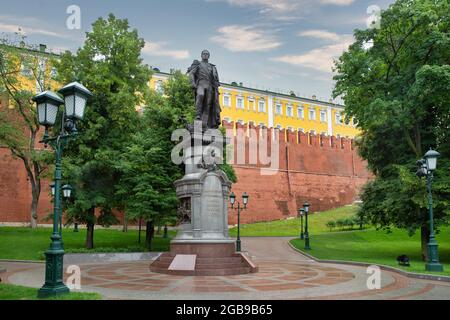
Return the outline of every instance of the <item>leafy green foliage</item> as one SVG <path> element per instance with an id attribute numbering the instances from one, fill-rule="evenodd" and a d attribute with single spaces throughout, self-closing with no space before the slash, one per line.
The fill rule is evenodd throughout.
<path id="1" fill-rule="evenodd" d="M 46 90 L 50 82 L 50 73 L 44 68 L 47 58 L 37 51 L 35 47 L 26 43 L 26 38 L 22 36 L 19 43 L 6 37 L 0 39 L 0 141 L 0 145 L 5 146 L 10 150 L 12 156 L 22 161 L 31 187 L 31 197 L 32 195 L 30 222 L 31 227 L 37 227 L 37 210 L 41 189 L 41 178 L 47 174 L 53 158 L 52 153 L 37 147 L 40 129 L 35 105 L 31 98 L 36 94 L 35 89 L 37 84 L 40 92 Z"/>
<path id="2" fill-rule="evenodd" d="M 139 37 L 136 30 L 131 30 L 127 20 L 116 19 L 111 13 L 107 19 L 99 18 L 92 26 L 92 31 L 87 33 L 85 42 L 75 55 L 69 52 L 64 53 L 56 64 L 60 81 L 65 83 L 77 79 L 93 92 L 93 97 L 86 108 L 85 119 L 77 124 L 79 135 L 76 141 L 70 144 L 64 164 L 65 176 L 75 188 L 76 198 L 67 211 L 69 221 L 92 224 L 97 223 L 107 225 L 116 222 L 111 210 L 122 206 L 115 195 L 115 186 L 123 175 L 117 168 L 117 163 L 138 128 L 139 121 L 136 107 L 143 104 L 150 94 L 148 83 L 151 73 L 149 67 L 143 64 L 140 53 L 145 41 Z M 94 208 L 99 208 L 101 213 L 98 218 L 94 213 Z"/>
<path id="3" fill-rule="evenodd" d="M 450 127 L 450 40 L 449 35 L 450 7 L 447 0 L 398 0 L 382 13 L 380 29 L 356 30 L 354 35 L 356 40 L 336 63 L 336 83 L 334 95 L 344 98 L 346 116 L 355 118 L 362 132 L 357 142 L 360 155 L 367 160 L 369 169 L 374 173 L 375 179 L 367 184 L 362 193 L 363 204 L 361 210 L 365 219 L 382 228 L 398 227 L 407 229 L 411 235 L 418 227 L 426 237 L 428 217 L 425 193 L 425 183 L 416 177 L 416 162 L 430 147 L 441 153 L 433 187 L 434 207 L 436 225 L 448 223 L 450 215 L 448 204 L 450 199 L 450 137 L 449 133 Z M 367 48 L 366 43 L 373 43 L 372 48 Z"/>

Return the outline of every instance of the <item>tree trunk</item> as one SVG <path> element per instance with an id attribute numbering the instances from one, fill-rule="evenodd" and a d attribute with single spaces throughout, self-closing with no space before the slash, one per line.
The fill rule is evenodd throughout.
<path id="1" fill-rule="evenodd" d="M 124 220 L 123 227 L 122 231 L 125 232 L 129 231 L 128 230 L 128 220 L 126 216 L 124 216 Z"/>
<path id="2" fill-rule="evenodd" d="M 422 226 L 421 229 L 421 247 L 422 257 L 423 261 L 428 261 L 428 247 L 427 245 L 429 241 L 429 237 L 430 233 L 429 228 L 426 226 Z"/>
<path id="3" fill-rule="evenodd" d="M 38 194 L 34 192 L 32 194 L 31 213 L 30 220 L 30 227 L 33 229 L 37 228 L 38 216 L 37 209 L 38 211 L 39 194 Z"/>
<path id="4" fill-rule="evenodd" d="M 147 221 L 146 224 L 146 238 L 145 242 L 146 246 L 149 250 L 151 250 L 152 238 L 153 240 L 154 232 L 154 225 L 153 221 Z"/>
<path id="5" fill-rule="evenodd" d="M 93 249 L 94 247 L 94 231 L 95 221 L 94 223 L 95 215 L 95 208 L 91 208 L 90 210 L 89 208 L 87 227 L 86 244 L 86 248 L 89 249 Z"/>

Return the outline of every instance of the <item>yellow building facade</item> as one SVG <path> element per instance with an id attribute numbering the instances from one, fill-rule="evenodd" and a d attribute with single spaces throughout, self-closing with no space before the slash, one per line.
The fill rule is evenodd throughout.
<path id="1" fill-rule="evenodd" d="M 219 90 L 220 94 L 220 104 L 222 109 L 221 118 L 230 122 L 259 126 L 289 130 L 298 130 L 306 133 L 323 134 L 330 136 L 353 138 L 358 134 L 358 130 L 352 121 L 347 124 L 343 121 L 344 117 L 343 114 L 344 106 L 328 102 L 305 98 L 268 91 L 246 87 L 241 84 L 232 83 L 234 84 L 221 83 Z M 155 72 L 150 81 L 150 87 L 155 90 L 161 92 L 163 83 L 169 79 L 170 74 L 162 72 Z"/>

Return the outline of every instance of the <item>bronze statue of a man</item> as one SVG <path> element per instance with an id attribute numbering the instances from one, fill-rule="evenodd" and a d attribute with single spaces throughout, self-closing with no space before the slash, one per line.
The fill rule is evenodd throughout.
<path id="1" fill-rule="evenodd" d="M 203 50 L 201 54 L 202 61 L 194 60 L 192 64 L 188 69 L 188 74 L 193 90 L 194 88 L 196 111 L 196 120 L 202 121 L 204 128 L 218 128 L 221 122 L 220 115 L 221 110 L 219 102 L 219 91 L 218 89 L 220 85 L 218 74 L 216 66 L 208 62 L 210 55 L 209 50 Z"/>

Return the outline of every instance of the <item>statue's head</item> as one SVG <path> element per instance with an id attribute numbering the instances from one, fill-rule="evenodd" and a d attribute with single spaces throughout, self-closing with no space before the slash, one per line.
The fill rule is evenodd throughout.
<path id="1" fill-rule="evenodd" d="M 202 61 L 203 60 L 208 60 L 210 56 L 210 54 L 208 50 L 203 50 L 201 54 Z"/>

